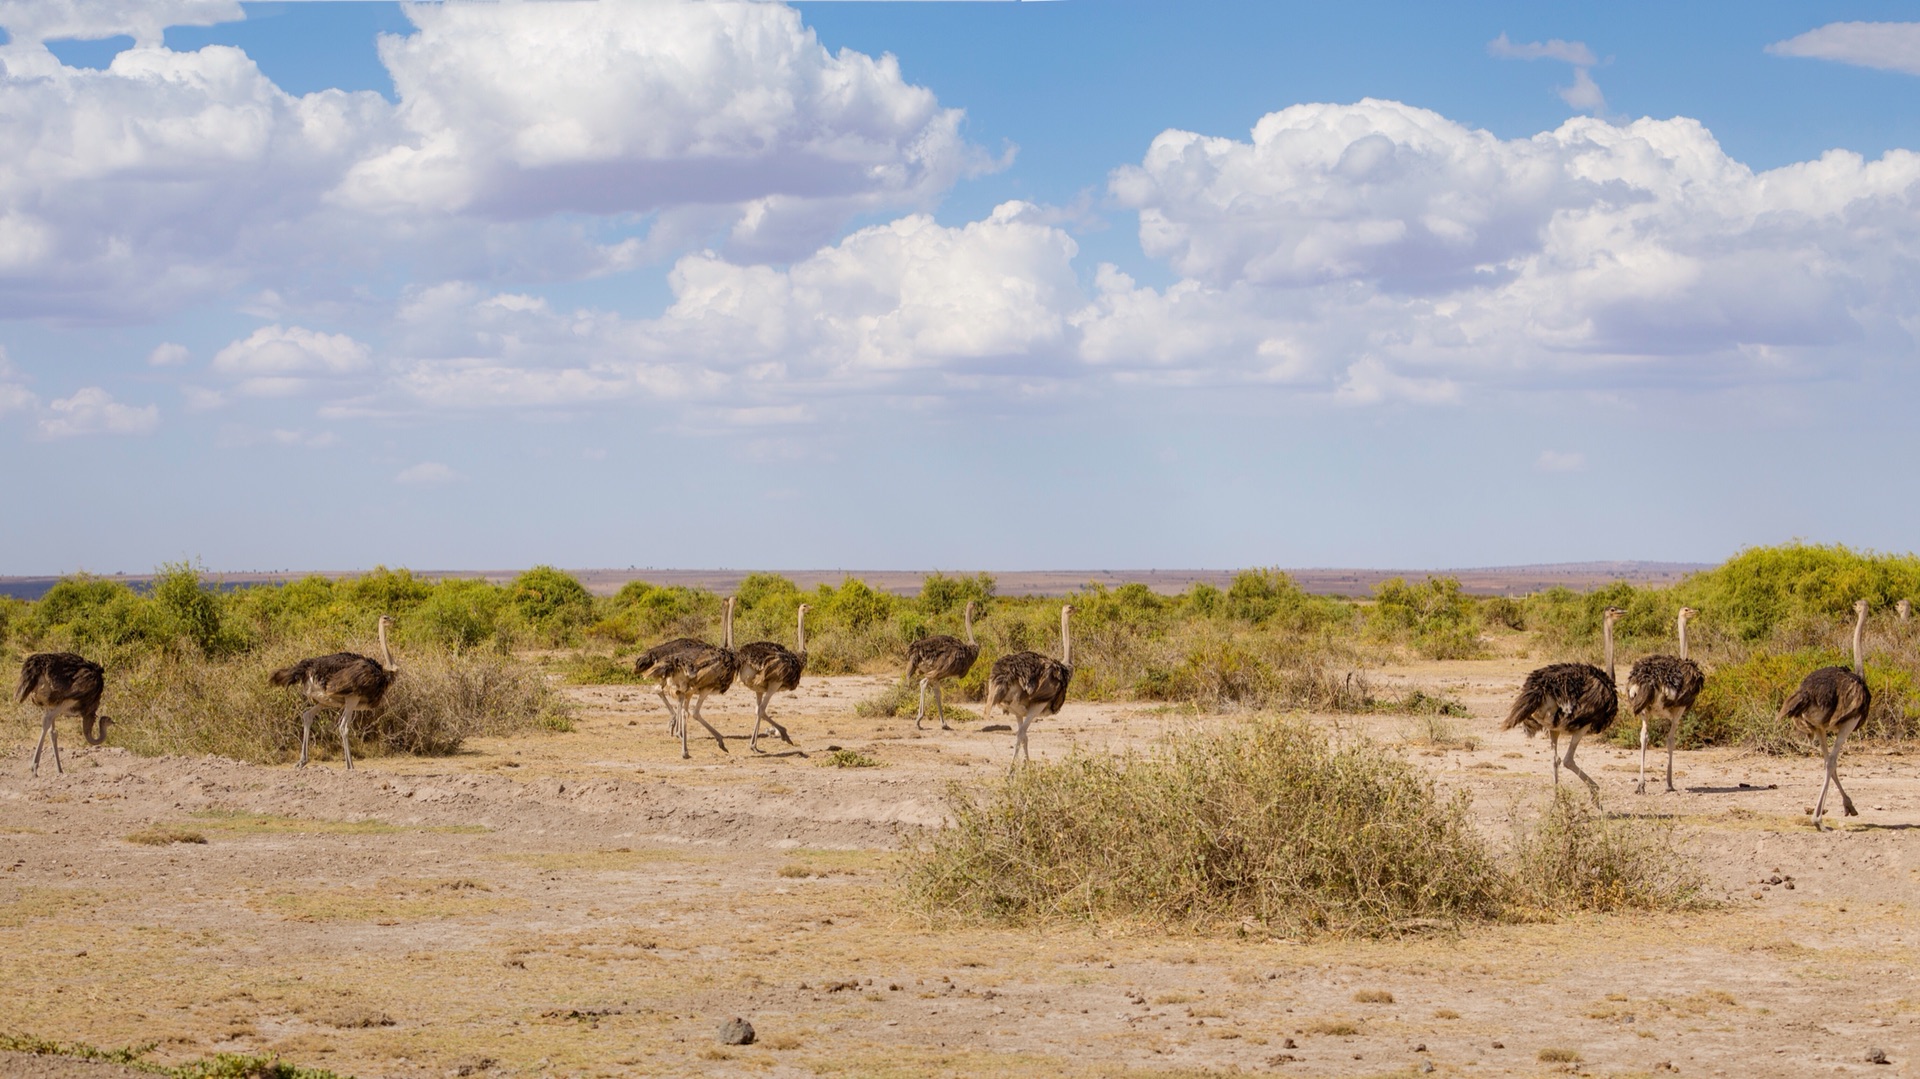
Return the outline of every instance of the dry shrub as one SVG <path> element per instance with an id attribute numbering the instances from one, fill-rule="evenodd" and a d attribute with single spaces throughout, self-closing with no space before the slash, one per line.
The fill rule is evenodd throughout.
<path id="1" fill-rule="evenodd" d="M 1381 935 L 1408 928 L 1489 919 L 1501 911 L 1502 874 L 1468 818 L 1465 796 L 1443 799 L 1415 769 L 1368 742 L 1338 747 L 1300 721 L 1256 716 L 1224 731 L 1189 734 L 1146 753 L 1115 757 L 1077 754 L 1059 763 L 1031 764 L 983 791 L 951 788 L 954 819 L 909 866 L 908 889 L 927 911 L 1011 921 L 1124 918 L 1197 925 L 1253 920 L 1278 931 Z"/>
<path id="2" fill-rule="evenodd" d="M 1573 911 L 1666 911 L 1709 906 L 1703 875 L 1675 846 L 1673 825 L 1634 818 L 1611 818 L 1591 808 L 1582 795 L 1558 789 L 1548 810 L 1519 829 L 1514 840 L 1509 891 L 1517 914 L 1550 917 Z"/>
<path id="3" fill-rule="evenodd" d="M 230 659 L 147 653 L 108 661 L 108 711 L 116 718 L 111 741 L 143 754 L 214 754 L 257 763 L 277 763 L 298 755 L 301 727 L 297 717 L 309 705 L 297 691 L 270 685 L 268 672 L 302 657 L 334 650 L 316 642 L 283 645 Z M 356 716 L 352 733 L 355 754 L 450 754 L 468 737 L 540 728 L 565 729 L 570 706 L 536 668 L 510 657 L 486 654 L 456 656 L 425 650 L 398 658 L 402 668 L 379 713 Z M 313 753 L 321 759 L 337 753 L 337 711 L 329 708 L 315 719 Z"/>

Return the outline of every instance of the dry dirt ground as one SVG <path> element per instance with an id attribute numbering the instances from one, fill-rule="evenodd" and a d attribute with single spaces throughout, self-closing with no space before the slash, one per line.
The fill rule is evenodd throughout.
<path id="1" fill-rule="evenodd" d="M 1678 794 L 1632 795 L 1635 754 L 1597 745 L 1581 751 L 1613 811 L 1671 818 L 1726 900 L 1720 909 L 1680 916 L 1591 916 L 1396 942 L 1293 942 L 1255 934 L 1191 937 L 1068 926 L 1045 929 L 931 928 L 899 903 L 899 850 L 942 820 L 946 783 L 989 780 L 1009 761 L 1009 734 L 854 717 L 883 678 L 818 678 L 776 705 L 804 752 L 749 753 L 752 701 L 738 691 L 709 710 L 730 752 L 704 740 L 682 761 L 657 698 L 642 687 L 584 688 L 577 732 L 474 741 L 454 759 L 369 759 L 347 774 L 331 756 L 305 770 L 86 749 L 70 731 L 66 775 L 27 775 L 35 723 L 10 722 L 0 776 L 0 1031 L 110 1047 L 154 1043 L 158 1062 L 244 1050 L 356 1076 L 717 1075 L 1174 1075 L 1239 1071 L 1288 1075 L 1920 1075 L 1920 830 L 1920 759 L 1849 752 L 1843 770 L 1863 815 L 1816 835 L 1803 812 L 1817 793 L 1817 763 L 1717 751 L 1681 754 Z M 1445 785 L 1469 788 L 1488 833 L 1505 836 L 1514 813 L 1535 813 L 1549 784 L 1544 742 L 1497 733 L 1497 718 L 1528 664 L 1509 659 L 1396 669 L 1378 678 L 1449 689 L 1473 710 L 1440 733 L 1412 717 L 1313 718 L 1397 745 Z M 1033 733 L 1034 755 L 1140 745 L 1210 719 L 1133 706 L 1073 704 Z M 0 1075 L 118 1079 L 121 1070 L 0 1055 Z M 734 1015 L 754 1023 L 755 1045 L 721 1047 L 716 1028 Z M 126 838 L 156 826 L 200 834 L 206 842 L 142 845 Z M 861 750 L 879 767 L 831 767 L 828 746 Z"/>

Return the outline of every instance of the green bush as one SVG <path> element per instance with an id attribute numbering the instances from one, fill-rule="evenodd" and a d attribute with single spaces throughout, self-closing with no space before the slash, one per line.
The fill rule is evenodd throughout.
<path id="1" fill-rule="evenodd" d="M 1478 639 L 1478 622 L 1472 601 L 1462 592 L 1459 580 L 1449 577 L 1429 578 L 1418 584 L 1408 584 L 1403 578 L 1388 579 L 1375 589 L 1375 604 L 1368 614 L 1368 624 L 1382 638 L 1408 641 L 1422 655 L 1431 659 L 1469 658 L 1484 654 Z"/>
<path id="2" fill-rule="evenodd" d="M 1920 556 L 1859 552 L 1840 545 L 1828 546 L 1797 544 L 1745 550 L 1717 568 L 1692 575 L 1673 590 L 1679 600 L 1702 610 L 1744 642 L 1761 642 L 1795 619 L 1809 619 L 1822 624 L 1851 620 L 1853 602 L 1866 598 L 1876 611 L 1887 611 L 1901 598 L 1920 598 Z"/>
<path id="3" fill-rule="evenodd" d="M 995 593 L 996 583 L 991 575 L 980 573 L 971 578 L 948 575 L 936 572 L 926 575 L 917 601 L 920 611 L 929 615 L 940 615 L 961 610 L 969 600 L 978 603 L 982 612 Z"/>
<path id="4" fill-rule="evenodd" d="M 543 564 L 518 575 L 507 587 L 507 602 L 517 614 L 521 623 L 549 644 L 561 643 L 592 622 L 594 611 L 593 597 L 575 577 Z"/>

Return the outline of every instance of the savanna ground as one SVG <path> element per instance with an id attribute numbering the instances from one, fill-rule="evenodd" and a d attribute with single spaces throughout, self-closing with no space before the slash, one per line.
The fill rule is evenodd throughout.
<path id="1" fill-rule="evenodd" d="M 34 726 L 9 723 L 0 797 L 0 1030 L 96 1046 L 154 1045 L 145 1060 L 167 1063 L 245 1051 L 352 1076 L 717 1074 L 722 1075 L 1539 1075 L 1920 1075 L 1920 762 L 1893 747 L 1849 752 L 1842 769 L 1863 815 L 1817 835 L 1805 815 L 1818 791 L 1816 761 L 1723 748 L 1681 752 L 1677 794 L 1632 795 L 1638 751 L 1589 743 L 1580 753 L 1612 812 L 1669 821 L 1723 903 L 1683 914 L 1584 915 L 1383 940 L 1275 940 L 1261 927 L 1201 933 L 1083 924 L 998 928 L 932 922 L 902 902 L 901 854 L 944 820 L 948 782 L 987 783 L 1006 768 L 1012 739 L 972 721 L 917 733 L 910 719 L 857 717 L 854 705 L 887 687 L 884 676 L 815 677 L 775 705 L 804 754 L 764 738 L 765 756 L 747 752 L 753 700 L 738 690 L 707 708 L 731 751 L 697 740 L 684 762 L 651 689 L 634 685 L 574 686 L 575 730 L 470 739 L 454 757 L 377 757 L 342 772 L 336 748 L 307 769 L 86 748 L 66 722 L 67 775 L 27 776 Z M 1529 659 L 1507 656 L 1410 664 L 1370 672 L 1376 686 L 1439 687 L 1467 706 L 1469 717 L 1312 714 L 1317 728 L 1392 744 L 1446 789 L 1470 791 L 1477 823 L 1497 841 L 1547 799 L 1546 744 L 1496 730 Z M 1074 703 L 1034 728 L 1035 758 L 1131 747 L 1228 720 L 1139 702 Z M 5 1054 L 0 1075 L 114 1076 L 116 1067 Z M 715 1030 L 736 1015 L 757 1028 L 755 1045 L 723 1047 Z M 876 767 L 834 767 L 830 747 L 857 751 Z"/>

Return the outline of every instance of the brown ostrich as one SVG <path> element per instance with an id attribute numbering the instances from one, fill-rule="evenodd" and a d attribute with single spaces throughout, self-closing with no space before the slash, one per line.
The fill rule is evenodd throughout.
<path id="1" fill-rule="evenodd" d="M 331 707 L 341 707 L 338 729 L 346 770 L 353 767 L 348 735 L 352 718 L 357 712 L 376 710 L 399 672 L 388 646 L 388 632 L 393 623 L 392 617 L 382 615 L 376 623 L 382 658 L 378 661 L 356 653 L 344 652 L 304 659 L 273 672 L 270 677 L 272 684 L 287 687 L 298 686 L 311 705 L 301 713 L 302 733 L 301 752 L 297 767 L 307 766 L 314 717 L 322 710 Z"/>
<path id="2" fill-rule="evenodd" d="M 975 640 L 972 621 L 976 603 L 969 599 L 963 615 L 966 639 L 962 641 L 950 635 L 929 636 L 909 645 L 907 680 L 912 681 L 918 674 L 920 682 L 920 700 L 915 729 L 922 729 L 927 706 L 927 690 L 931 686 L 941 729 L 951 730 L 944 717 L 941 684 L 944 680 L 962 678 L 971 670 L 979 655 L 980 647 Z"/>
<path id="3" fill-rule="evenodd" d="M 1557 788 L 1562 760 L 1558 751 L 1558 738 L 1564 732 L 1571 737 L 1563 763 L 1588 786 L 1595 805 L 1599 804 L 1598 784 L 1573 761 L 1577 745 L 1584 736 L 1604 733 L 1617 718 L 1618 698 L 1614 676 L 1613 624 L 1625 612 L 1615 607 L 1606 608 L 1603 618 L 1606 670 L 1582 663 L 1559 663 L 1536 669 L 1527 676 L 1521 693 L 1512 706 L 1502 730 L 1524 727 L 1529 738 L 1543 730 L 1548 733 L 1553 756 L 1553 773 Z"/>
<path id="4" fill-rule="evenodd" d="M 1863 636 L 1869 608 L 1868 602 L 1863 599 L 1855 602 L 1856 622 L 1853 635 L 1853 669 L 1835 666 L 1820 668 L 1806 675 L 1799 687 L 1783 704 L 1777 718 L 1781 720 L 1792 720 L 1798 729 L 1822 742 L 1833 739 L 1826 755 L 1825 780 L 1812 820 L 1816 829 L 1821 831 L 1828 786 L 1840 791 L 1844 815 L 1857 816 L 1858 812 L 1840 782 L 1837 772 L 1837 762 L 1846 739 L 1866 717 L 1871 704 L 1871 694 L 1864 676 Z"/>
<path id="5" fill-rule="evenodd" d="M 1665 718 L 1668 725 L 1666 736 L 1666 790 L 1674 792 L 1673 761 L 1678 732 L 1684 717 L 1704 687 L 1704 676 L 1699 666 L 1688 658 L 1687 622 L 1698 613 L 1687 606 L 1678 611 L 1677 628 L 1680 655 L 1651 655 L 1638 660 L 1630 670 L 1625 688 L 1630 712 L 1641 718 L 1640 739 L 1641 759 L 1639 780 L 1635 793 L 1646 794 L 1646 766 L 1649 737 L 1649 713 Z"/>
<path id="6" fill-rule="evenodd" d="M 738 676 L 741 683 L 755 693 L 757 701 L 756 725 L 750 743 L 750 750 L 757 752 L 757 738 L 762 722 L 769 724 L 783 741 L 793 744 L 786 728 L 768 715 L 768 701 L 775 692 L 791 692 L 797 688 L 807 661 L 804 621 L 810 607 L 805 603 L 797 607 L 796 650 L 791 651 L 776 642 L 762 641 L 746 644 L 738 650 L 739 663 Z"/>
<path id="7" fill-rule="evenodd" d="M 72 652 L 31 654 L 23 661 L 16 690 L 16 703 L 28 703 L 43 709 L 42 733 L 32 761 L 31 771 L 36 777 L 42 752 L 48 740 L 52 741 L 57 773 L 64 774 L 56 729 L 56 719 L 63 714 L 80 715 L 87 744 L 96 746 L 105 743 L 110 718 L 98 714 L 104 683 L 104 667 Z"/>
<path id="8" fill-rule="evenodd" d="M 998 705 L 1019 719 L 1015 737 L 1013 769 L 1023 754 L 1030 760 L 1027 738 L 1029 725 L 1042 714 L 1057 714 L 1063 706 L 1072 675 L 1069 618 L 1076 608 L 1064 604 L 1061 610 L 1062 657 L 1057 661 L 1033 651 L 1023 651 L 1000 657 L 991 666 L 983 718 Z"/>

